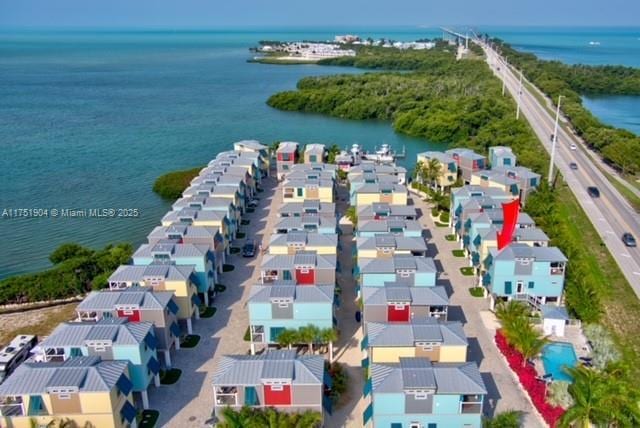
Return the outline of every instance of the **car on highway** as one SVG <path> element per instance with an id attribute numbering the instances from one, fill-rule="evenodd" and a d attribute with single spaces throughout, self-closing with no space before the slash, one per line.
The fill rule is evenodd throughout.
<path id="1" fill-rule="evenodd" d="M 578 170 L 578 166 L 577 163 L 573 162 L 570 162 L 569 166 L 571 170 Z"/>
<path id="2" fill-rule="evenodd" d="M 622 234 L 622 240 L 624 244 L 628 247 L 636 247 L 637 245 L 635 238 L 631 233 L 627 232 L 626 232 Z"/>
<path id="3" fill-rule="evenodd" d="M 570 143 L 570 149 L 573 150 L 577 150 L 577 148 L 576 144 L 572 143 L 571 145 Z"/>
<path id="4" fill-rule="evenodd" d="M 593 186 L 590 186 L 586 188 L 589 195 L 590 196 L 593 198 L 598 198 L 600 195 L 599 189 L 597 187 Z"/>
<path id="5" fill-rule="evenodd" d="M 256 248 L 255 242 L 253 239 L 249 238 L 245 241 L 245 243 L 242 249 L 242 256 L 245 257 L 253 257 L 255 256 Z"/>

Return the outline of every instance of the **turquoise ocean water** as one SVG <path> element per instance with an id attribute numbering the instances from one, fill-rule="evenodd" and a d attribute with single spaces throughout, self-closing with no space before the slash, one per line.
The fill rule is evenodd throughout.
<path id="1" fill-rule="evenodd" d="M 267 29 L 215 31 L 0 31 L 0 208 L 137 208 L 141 214 L 137 219 L 36 218 L 24 219 L 0 219 L 0 277 L 47 268 L 47 255 L 61 243 L 72 241 L 95 247 L 120 240 L 140 244 L 170 206 L 150 191 L 155 178 L 166 171 L 202 165 L 222 150 L 230 149 L 232 141 L 250 138 L 268 142 L 286 139 L 307 143 L 316 142 L 346 146 L 357 142 L 369 148 L 386 142 L 398 149 L 406 146 L 408 167 L 414 162 L 416 152 L 443 147 L 395 134 L 388 123 L 347 121 L 313 115 L 281 112 L 267 107 L 264 101 L 273 93 L 292 88 L 303 76 L 361 72 L 353 69 L 312 66 L 278 66 L 247 63 L 250 48 L 259 40 L 326 40 L 337 34 L 351 32 L 366 36 L 407 40 L 440 35 L 435 28 L 397 28 L 365 29 L 325 28 L 312 30 L 277 30 Z M 518 41 L 514 32 L 514 44 L 537 53 L 535 46 L 526 43 L 536 37 L 526 34 Z M 537 45 L 551 44 L 551 36 L 543 35 Z M 559 59 L 564 59 L 562 47 L 555 48 Z M 620 57 L 612 54 L 613 63 Z"/>

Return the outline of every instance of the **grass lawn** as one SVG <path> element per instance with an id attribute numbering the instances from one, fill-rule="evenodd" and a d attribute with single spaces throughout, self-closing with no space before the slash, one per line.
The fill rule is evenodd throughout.
<path id="1" fill-rule="evenodd" d="M 216 293 L 220 293 L 225 291 L 226 290 L 226 286 L 222 284 L 215 284 L 214 289 Z"/>
<path id="2" fill-rule="evenodd" d="M 560 214 L 568 218 L 567 226 L 573 236 L 577 237 L 586 250 L 587 255 L 586 262 L 588 269 L 588 273 L 598 280 L 602 287 L 598 292 L 602 295 L 602 300 L 604 311 L 601 322 L 612 331 L 620 348 L 635 374 L 640 375 L 640 315 L 640 302 L 606 247 L 567 186 L 563 186 L 558 189 Z"/>
<path id="3" fill-rule="evenodd" d="M 230 254 L 236 254 L 240 253 L 241 249 L 242 248 L 236 247 L 231 247 L 230 250 Z"/>
<path id="4" fill-rule="evenodd" d="M 246 219 L 242 219 L 244 220 L 241 220 L 241 225 L 245 226 L 250 224 L 250 220 Z"/>
<path id="5" fill-rule="evenodd" d="M 455 249 L 457 250 L 452 250 L 452 252 L 453 256 L 458 257 L 465 257 L 465 253 L 464 250 L 460 249 Z"/>
<path id="6" fill-rule="evenodd" d="M 484 288 L 482 287 L 472 287 L 468 289 L 470 293 L 473 297 L 484 297 Z"/>
<path id="7" fill-rule="evenodd" d="M 138 424 L 137 424 L 139 428 L 153 428 L 156 424 L 159 417 L 159 411 L 155 410 L 144 410 L 138 414 L 137 419 Z"/>
<path id="8" fill-rule="evenodd" d="M 243 232 L 238 232 L 236 235 L 236 239 L 241 239 L 245 238 L 246 234 Z"/>
<path id="9" fill-rule="evenodd" d="M 176 368 L 173 368 L 169 370 L 160 370 L 160 381 L 162 385 L 171 385 L 176 383 L 179 379 L 181 375 L 182 371 Z"/>
<path id="10" fill-rule="evenodd" d="M 51 307 L 17 313 L 0 315 L 0 323 L 3 327 L 0 331 L 0 344 L 7 343 L 16 336 L 20 334 L 34 334 L 40 337 L 49 335 L 58 324 L 73 319 L 76 315 L 75 310 L 79 302 Z"/>
<path id="11" fill-rule="evenodd" d="M 466 266 L 468 267 L 464 267 L 460 268 L 460 272 L 465 276 L 473 276 L 474 274 L 474 268 L 472 267 Z"/>
<path id="12" fill-rule="evenodd" d="M 224 264 L 223 267 L 223 272 L 230 272 L 234 270 L 235 268 L 235 266 L 230 264 Z"/>
<path id="13" fill-rule="evenodd" d="M 442 228 L 448 227 L 450 226 L 446 223 L 435 222 L 436 226 Z"/>
<path id="14" fill-rule="evenodd" d="M 445 239 L 448 241 L 454 241 L 456 240 L 456 236 L 453 234 L 449 234 L 445 236 Z"/>
<path id="15" fill-rule="evenodd" d="M 213 307 L 207 307 L 205 308 L 201 307 L 200 310 L 200 318 L 211 318 L 215 313 L 217 309 Z"/>
<path id="16" fill-rule="evenodd" d="M 196 347 L 200 340 L 200 336 L 198 335 L 187 335 L 180 344 L 181 348 L 192 348 Z"/>

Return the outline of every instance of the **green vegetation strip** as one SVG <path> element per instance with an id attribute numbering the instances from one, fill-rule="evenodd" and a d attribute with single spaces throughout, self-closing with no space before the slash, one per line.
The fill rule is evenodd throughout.
<path id="1" fill-rule="evenodd" d="M 214 307 L 208 307 L 202 308 L 201 306 L 200 311 L 200 318 L 209 318 L 213 317 L 217 309 Z"/>
<path id="2" fill-rule="evenodd" d="M 472 287 L 468 289 L 470 293 L 473 297 L 484 297 L 484 288 L 482 287 Z"/>
<path id="3" fill-rule="evenodd" d="M 174 200 L 180 197 L 182 193 L 190 184 L 191 180 L 197 176 L 203 167 L 199 167 L 185 170 L 170 172 L 159 177 L 156 180 L 153 187 L 153 191 L 163 198 L 170 200 Z"/>
<path id="4" fill-rule="evenodd" d="M 452 252 L 453 256 L 458 257 L 465 257 L 465 251 L 461 249 L 455 249 L 457 250 L 452 250 Z"/>
<path id="5" fill-rule="evenodd" d="M 167 370 L 160 370 L 160 381 L 162 385 L 171 385 L 176 383 L 179 379 L 181 375 L 182 371 L 176 368 L 174 368 Z"/>
<path id="6" fill-rule="evenodd" d="M 201 338 L 199 335 L 187 335 L 180 344 L 181 348 L 187 348 L 187 349 L 191 348 L 195 348 L 198 344 Z"/>
<path id="7" fill-rule="evenodd" d="M 143 410 L 139 415 L 137 420 L 139 428 L 153 428 L 155 427 L 160 414 L 158 410 Z"/>
<path id="8" fill-rule="evenodd" d="M 453 234 L 449 234 L 445 236 L 445 239 L 448 241 L 456 241 L 456 236 Z"/>
<path id="9" fill-rule="evenodd" d="M 465 276 L 473 276 L 475 272 L 475 271 L 473 267 L 462 267 L 461 269 L 460 267 L 460 272 Z"/>

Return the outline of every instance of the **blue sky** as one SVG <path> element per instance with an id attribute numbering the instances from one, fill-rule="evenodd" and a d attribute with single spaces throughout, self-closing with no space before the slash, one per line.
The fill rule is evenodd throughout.
<path id="1" fill-rule="evenodd" d="M 0 0 L 0 27 L 40 26 L 55 27 L 207 27 L 251 26 L 370 25 L 432 25 L 455 24 L 490 25 L 612 25 L 640 25 L 640 0 L 535 0 L 367 0 L 322 0 L 318 1 L 288 0 L 60 0 Z"/>

